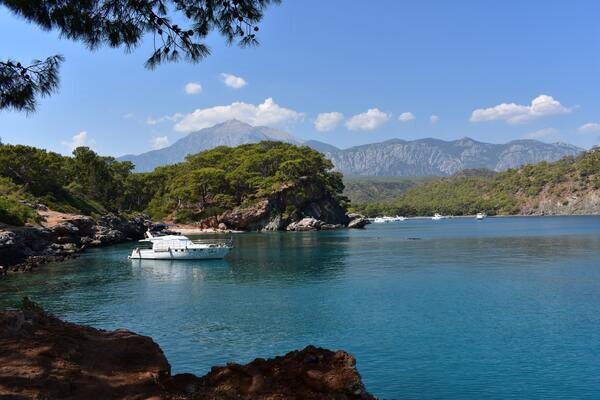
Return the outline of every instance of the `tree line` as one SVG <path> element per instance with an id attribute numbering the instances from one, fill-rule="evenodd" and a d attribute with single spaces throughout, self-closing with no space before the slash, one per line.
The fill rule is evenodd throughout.
<path id="1" fill-rule="evenodd" d="M 562 199 L 583 191 L 600 189 L 600 148 L 595 148 L 576 157 L 566 157 L 553 163 L 545 162 L 529 165 L 496 174 L 462 174 L 425 183 L 403 193 L 394 200 L 387 202 L 369 202 L 352 205 L 351 210 L 370 216 L 388 215 L 427 216 L 436 213 L 447 215 L 471 215 L 482 212 L 492 215 L 508 215 L 520 213 L 522 204 L 529 203 L 535 205 L 537 198 L 543 190 Z"/>
<path id="2" fill-rule="evenodd" d="M 323 192 L 344 202 L 342 175 L 333 171 L 333 165 L 321 154 L 309 148 L 278 142 L 262 142 L 234 147 L 222 147 L 189 156 L 182 163 L 158 168 L 148 173 L 135 173 L 133 163 L 99 155 L 87 147 L 77 147 L 70 157 L 28 146 L 0 144 L 0 222 L 19 225 L 36 220 L 35 206 L 39 203 L 58 211 L 98 215 L 109 212 L 125 213 L 144 212 L 157 219 L 169 219 L 185 222 L 201 219 L 240 205 L 248 205 L 283 188 L 296 185 L 303 179 L 319 186 Z M 299 186 L 298 195 L 303 195 Z"/>

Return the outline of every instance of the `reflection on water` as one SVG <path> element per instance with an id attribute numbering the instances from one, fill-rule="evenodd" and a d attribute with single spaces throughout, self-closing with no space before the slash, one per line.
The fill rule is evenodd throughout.
<path id="1" fill-rule="evenodd" d="M 78 259 L 41 268 L 37 273 L 16 275 L 0 281 L 0 305 L 13 305 L 21 295 L 28 295 L 63 318 L 108 329 L 122 327 L 152 336 L 162 346 L 175 371 L 206 372 L 211 366 L 232 360 L 246 362 L 257 356 L 271 356 L 310 344 L 347 349 L 358 357 L 359 368 L 369 390 L 384 398 L 555 398 L 600 398 L 600 313 L 600 217 L 568 217 L 559 218 L 491 218 L 479 223 L 473 220 L 418 221 L 372 226 L 363 231 L 249 234 L 235 236 L 235 248 L 226 260 L 178 261 L 126 260 L 133 244 L 91 250 Z"/>

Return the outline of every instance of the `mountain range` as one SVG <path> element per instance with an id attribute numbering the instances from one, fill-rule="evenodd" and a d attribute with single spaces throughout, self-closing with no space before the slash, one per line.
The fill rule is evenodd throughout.
<path id="1" fill-rule="evenodd" d="M 295 138 L 287 132 L 263 126 L 255 127 L 237 120 L 230 120 L 223 123 L 191 133 L 169 146 L 137 155 L 130 154 L 117 158 L 121 161 L 130 161 L 134 163 L 137 172 L 148 172 L 159 166 L 173 164 L 183 161 L 187 155 L 193 154 L 220 146 L 227 146 L 234 147 L 242 144 L 257 143 L 261 141 L 282 141 L 300 145 L 302 141 Z"/>
<path id="2" fill-rule="evenodd" d="M 256 127 L 237 120 L 232 120 L 194 132 L 180 139 L 171 146 L 137 155 L 125 155 L 118 159 L 122 161 L 132 161 L 139 172 L 149 171 L 158 166 L 182 162 L 188 154 L 192 154 L 219 146 L 232 146 L 269 140 L 273 140 L 305 145 L 321 152 L 330 159 L 338 170 L 347 175 L 376 176 L 448 176 L 465 169 L 484 168 L 496 171 L 501 171 L 543 161 L 555 161 L 563 157 L 580 153 L 583 149 L 564 143 L 546 143 L 534 140 L 517 140 L 502 144 L 495 144 L 480 142 L 466 137 L 458 140 L 448 141 L 430 138 L 409 141 L 398 139 L 341 149 L 329 144 L 314 140 L 304 141 L 296 138 L 284 131 L 262 126 Z"/>

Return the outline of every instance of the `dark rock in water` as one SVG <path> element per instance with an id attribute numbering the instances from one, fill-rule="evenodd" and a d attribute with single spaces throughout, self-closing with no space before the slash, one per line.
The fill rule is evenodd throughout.
<path id="1" fill-rule="evenodd" d="M 212 368 L 207 375 L 200 377 L 190 374 L 171 375 L 171 368 L 160 347 L 150 338 L 124 330 L 106 331 L 64 322 L 46 313 L 33 303 L 24 300 L 23 311 L 0 311 L 0 398 L 31 399 L 230 399 L 256 400 L 291 399 L 314 399 L 366 400 L 375 399 L 364 388 L 353 357 L 344 351 L 332 351 L 311 346 L 269 360 L 257 359 L 246 365 L 231 363 L 226 366 Z"/>
<path id="2" fill-rule="evenodd" d="M 125 240 L 129 240 L 142 239 L 146 231 L 151 228 L 151 224 L 146 217 L 139 216 L 128 219 L 124 219 L 113 214 L 109 214 L 101 217 L 94 228 L 93 235 L 93 239 L 100 241 L 101 244 L 112 244 L 121 242 Z"/>

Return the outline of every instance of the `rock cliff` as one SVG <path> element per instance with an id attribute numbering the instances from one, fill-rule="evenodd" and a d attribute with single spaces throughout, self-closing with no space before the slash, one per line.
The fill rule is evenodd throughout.
<path id="1" fill-rule="evenodd" d="M 237 207 L 220 215 L 202 220 L 197 224 L 203 228 L 216 228 L 249 231 L 308 230 L 335 229 L 350 226 L 351 220 L 341 202 L 315 183 L 301 179 L 299 183 L 285 187 L 278 191 L 264 198 L 256 200 L 253 205 Z"/>
<path id="2" fill-rule="evenodd" d="M 24 301 L 24 311 L 0 311 L 0 398 L 25 399 L 226 399 L 258 400 L 295 399 L 367 400 L 374 399 L 364 388 L 353 357 L 344 351 L 335 352 L 310 346 L 273 359 L 257 359 L 246 365 L 231 363 L 221 367 L 213 367 L 207 375 L 200 377 L 189 374 L 171 375 L 171 368 L 160 347 L 150 338 L 122 330 L 110 332 L 65 322 L 46 313 L 31 302 Z"/>

